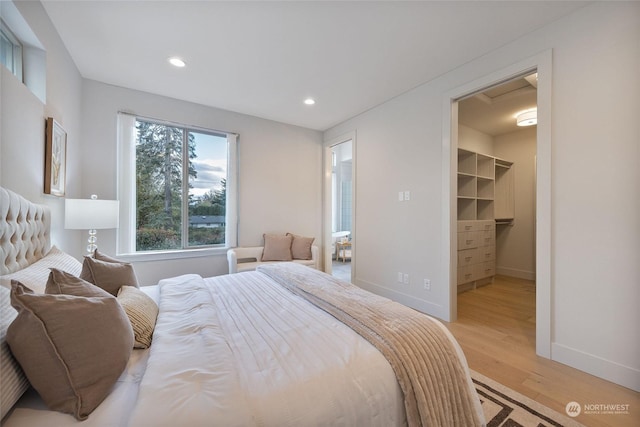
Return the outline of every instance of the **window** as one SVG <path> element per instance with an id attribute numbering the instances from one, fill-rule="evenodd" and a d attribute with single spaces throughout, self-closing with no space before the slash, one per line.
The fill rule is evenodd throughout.
<path id="1" fill-rule="evenodd" d="M 225 247 L 235 246 L 235 172 L 236 134 L 191 127 L 150 119 L 119 114 L 120 136 L 120 164 L 122 169 L 120 174 L 119 197 L 124 208 L 121 216 L 119 253 L 140 253 L 154 251 L 171 251 L 210 247 Z"/>
<path id="2" fill-rule="evenodd" d="M 4 21 L 0 20 L 0 62 L 6 67 L 21 81 L 23 81 L 22 68 L 22 45 L 15 35 L 10 30 Z"/>

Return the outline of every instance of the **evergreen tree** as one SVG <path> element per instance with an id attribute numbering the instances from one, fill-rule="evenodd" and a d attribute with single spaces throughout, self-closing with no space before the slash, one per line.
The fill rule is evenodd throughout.
<path id="1" fill-rule="evenodd" d="M 137 124 L 138 138 L 136 149 L 137 218 L 137 229 L 158 229 L 171 232 L 180 240 L 181 208 L 181 202 L 183 195 L 182 165 L 183 149 L 183 129 L 138 120 Z M 196 179 L 197 173 L 192 161 L 196 158 L 194 135 L 188 134 L 188 176 Z M 142 247 L 141 249 L 159 249 Z M 172 236 L 164 232 L 164 235 Z"/>

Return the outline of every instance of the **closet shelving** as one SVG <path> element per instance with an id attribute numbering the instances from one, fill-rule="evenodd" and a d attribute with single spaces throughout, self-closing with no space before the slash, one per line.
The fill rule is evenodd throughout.
<path id="1" fill-rule="evenodd" d="M 491 280 L 495 274 L 495 224 L 509 224 L 513 222 L 514 214 L 513 162 L 464 149 L 458 149 L 457 196 L 458 240 L 458 279 L 459 291 Z"/>

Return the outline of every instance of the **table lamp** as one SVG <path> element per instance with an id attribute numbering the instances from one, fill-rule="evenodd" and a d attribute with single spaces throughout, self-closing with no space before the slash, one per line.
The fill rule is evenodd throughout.
<path id="1" fill-rule="evenodd" d="M 97 249 L 97 229 L 112 229 L 118 227 L 119 215 L 119 201 L 115 200 L 98 200 L 96 195 L 92 195 L 90 199 L 65 199 L 65 229 L 88 230 L 89 234 L 87 252 L 91 254 Z"/>

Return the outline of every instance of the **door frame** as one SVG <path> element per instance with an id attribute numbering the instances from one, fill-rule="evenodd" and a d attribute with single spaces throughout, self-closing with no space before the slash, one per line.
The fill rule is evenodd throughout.
<path id="1" fill-rule="evenodd" d="M 458 120 L 458 100 L 529 72 L 538 72 L 537 103 L 538 122 L 537 127 L 536 160 L 536 353 L 542 357 L 551 358 L 552 320 L 553 301 L 551 296 L 552 284 L 551 207 L 551 157 L 552 139 L 551 128 L 552 62 L 552 51 L 551 49 L 458 87 L 445 94 L 443 101 L 442 180 L 442 267 L 445 283 L 449 283 L 448 303 L 449 309 L 449 317 L 446 321 L 455 321 L 457 317 L 457 176 Z"/>
<path id="2" fill-rule="evenodd" d="M 332 233 L 332 148 L 340 144 L 351 141 L 352 145 L 352 187 L 351 238 L 352 242 L 351 251 L 351 282 L 353 283 L 355 278 L 356 264 L 356 208 L 357 210 L 356 181 L 357 172 L 356 163 L 356 130 L 346 133 L 334 138 L 324 141 L 323 146 L 323 255 L 324 272 L 331 274 L 332 270 L 332 255 L 331 251 Z"/>

